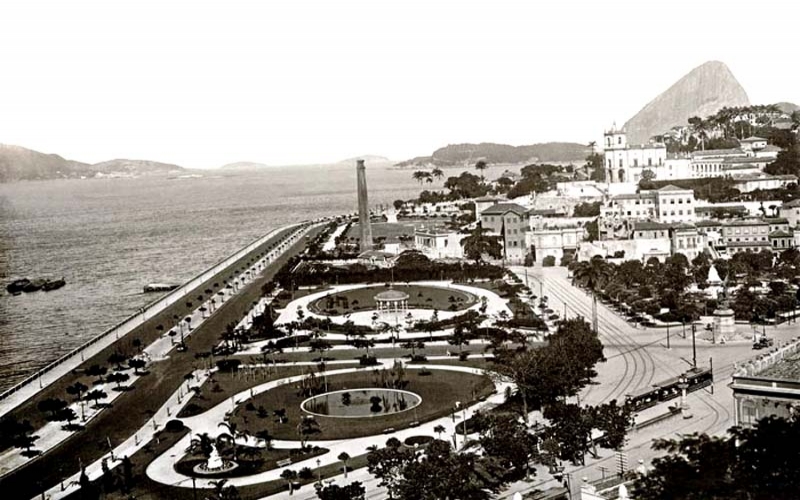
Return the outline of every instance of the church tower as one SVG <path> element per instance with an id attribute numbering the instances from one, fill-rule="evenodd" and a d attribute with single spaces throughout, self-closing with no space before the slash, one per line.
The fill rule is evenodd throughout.
<path id="1" fill-rule="evenodd" d="M 603 142 L 604 152 L 604 165 L 606 172 L 606 178 L 607 182 L 624 182 L 629 181 L 627 150 L 628 149 L 626 132 L 617 128 L 615 123 L 611 129 L 604 132 L 604 138 Z"/>

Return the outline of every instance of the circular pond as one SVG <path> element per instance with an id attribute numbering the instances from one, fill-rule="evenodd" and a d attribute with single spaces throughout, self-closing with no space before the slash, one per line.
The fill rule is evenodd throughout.
<path id="1" fill-rule="evenodd" d="M 301 410 L 314 415 L 321 416 L 344 418 L 358 418 L 380 416 L 403 412 L 414 408 L 422 402 L 421 396 L 408 391 L 392 389 L 371 388 L 365 389 L 339 390 L 311 397 L 301 402 Z"/>

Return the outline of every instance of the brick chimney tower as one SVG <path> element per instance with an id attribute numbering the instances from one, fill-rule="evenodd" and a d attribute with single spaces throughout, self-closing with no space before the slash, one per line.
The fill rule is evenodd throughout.
<path id="1" fill-rule="evenodd" d="M 364 161 L 359 159 L 356 166 L 357 174 L 358 207 L 359 213 L 360 237 L 360 248 L 361 252 L 367 251 L 373 249 L 373 243 L 372 232 L 370 222 L 370 218 L 367 189 L 366 176 Z"/>

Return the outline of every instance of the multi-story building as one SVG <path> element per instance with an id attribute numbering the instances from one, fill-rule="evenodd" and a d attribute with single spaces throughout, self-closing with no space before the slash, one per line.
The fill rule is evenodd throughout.
<path id="1" fill-rule="evenodd" d="M 606 179 L 611 183 L 628 182 L 638 182 L 641 178 L 642 172 L 649 168 L 656 168 L 663 165 L 667 158 L 666 146 L 662 143 L 656 143 L 640 145 L 628 145 L 625 130 L 618 130 L 615 126 L 604 133 L 604 164 L 606 171 Z"/>
<path id="2" fill-rule="evenodd" d="M 633 226 L 632 237 L 636 240 L 662 240 L 669 241 L 670 255 L 683 254 L 687 259 L 691 261 L 706 249 L 708 240 L 704 233 L 698 229 L 695 225 L 683 223 L 671 224 L 645 221 L 647 222 L 636 222 Z"/>
<path id="3" fill-rule="evenodd" d="M 760 219 L 734 220 L 723 225 L 723 243 L 729 255 L 741 252 L 759 252 L 763 250 L 771 250 L 772 246 L 769 240 L 770 228 L 770 224 L 766 220 Z"/>
<path id="4" fill-rule="evenodd" d="M 483 229 L 488 229 L 491 235 L 499 236 L 504 250 L 504 258 L 514 262 L 523 262 L 525 257 L 528 253 L 528 248 L 526 242 L 526 234 L 528 227 L 528 211 L 523 207 L 514 203 L 499 203 L 484 210 L 479 214 Z"/>
<path id="5" fill-rule="evenodd" d="M 791 184 L 797 184 L 798 178 L 794 175 L 772 175 L 761 173 L 754 174 L 742 175 L 735 178 L 736 188 L 743 193 L 747 193 L 758 190 L 768 190 L 785 188 Z"/>
<path id="6" fill-rule="evenodd" d="M 555 226 L 549 227 L 546 225 L 532 230 L 528 232 L 528 247 L 531 248 L 537 262 L 542 262 L 545 257 L 550 256 L 554 257 L 558 264 L 565 254 L 575 253 L 586 235 L 585 227 L 574 224 L 570 226 Z"/>
<path id="7" fill-rule="evenodd" d="M 779 209 L 779 213 L 780 217 L 786 219 L 790 227 L 795 228 L 798 226 L 798 222 L 800 222 L 800 199 L 796 199 L 789 202 L 783 204 Z"/>
<path id="8" fill-rule="evenodd" d="M 694 194 L 692 190 L 679 188 L 671 184 L 657 190 L 647 190 L 634 194 L 623 194 L 612 197 L 601 209 L 601 215 L 598 227 L 601 239 L 628 238 L 633 222 L 640 221 L 652 221 L 670 224 L 675 223 L 693 223 L 696 219 Z"/>

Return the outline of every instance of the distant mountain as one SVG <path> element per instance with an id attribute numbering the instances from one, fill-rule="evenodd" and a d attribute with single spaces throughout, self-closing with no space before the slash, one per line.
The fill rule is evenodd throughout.
<path id="1" fill-rule="evenodd" d="M 0 144 L 0 182 L 10 182 L 22 180 L 40 180 L 64 178 L 70 178 L 93 177 L 99 175 L 146 175 L 159 174 L 183 170 L 183 168 L 175 165 L 143 160 L 135 160 L 119 159 L 98 163 L 94 165 L 65 159 L 55 154 L 46 154 L 18 146 Z"/>
<path id="2" fill-rule="evenodd" d="M 397 164 L 397 166 L 423 166 L 432 165 L 445 167 L 454 166 L 471 165 L 479 160 L 483 160 L 490 164 L 505 163 L 511 164 L 526 163 L 571 162 L 582 162 L 591 151 L 586 145 L 567 142 L 551 142 L 519 146 L 491 143 L 449 145 L 437 150 L 430 156 L 420 156 Z"/>
<path id="3" fill-rule="evenodd" d="M 790 114 L 796 111 L 800 110 L 800 106 L 793 103 L 787 102 L 780 102 L 775 104 L 783 113 Z"/>
<path id="4" fill-rule="evenodd" d="M 18 180 L 30 180 L 77 177 L 88 171 L 90 165 L 69 160 L 54 154 L 46 154 L 17 146 L 0 144 L 0 182 L 10 182 Z"/>
<path id="5" fill-rule="evenodd" d="M 125 173 L 138 174 L 160 172 L 182 171 L 184 168 L 173 164 L 169 164 L 145 160 L 116 159 L 91 165 L 92 169 L 105 173 Z"/>
<path id="6" fill-rule="evenodd" d="M 646 143 L 651 137 L 662 133 L 677 125 L 684 125 L 691 116 L 705 117 L 715 113 L 724 107 L 746 106 L 750 104 L 747 94 L 726 65 L 718 61 L 710 61 L 694 69 L 649 103 L 624 125 L 629 143 L 634 144 Z"/>

